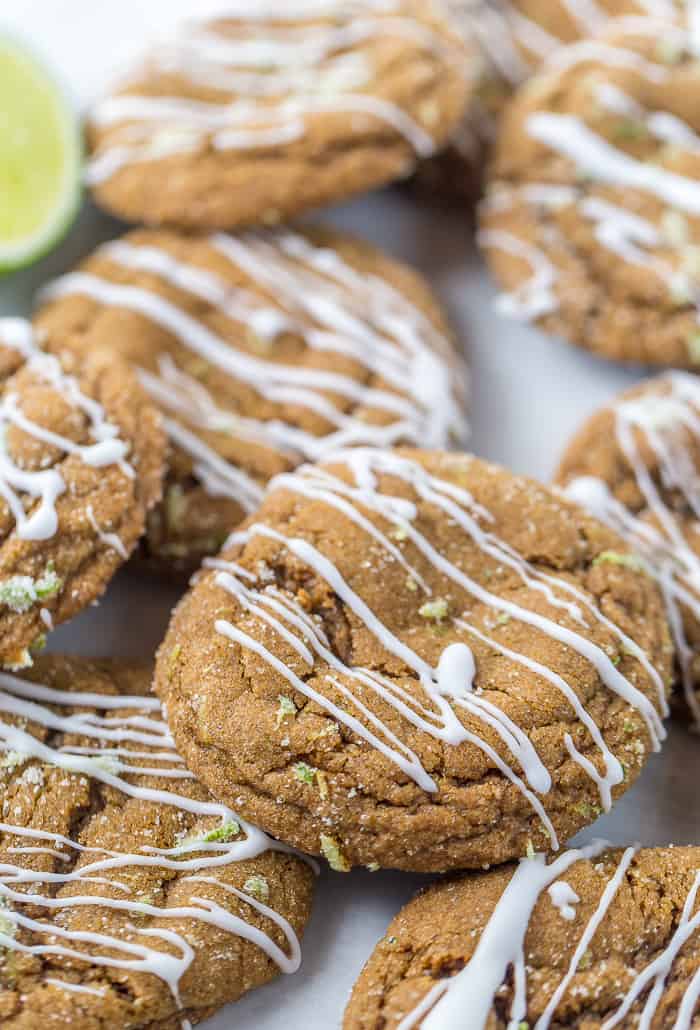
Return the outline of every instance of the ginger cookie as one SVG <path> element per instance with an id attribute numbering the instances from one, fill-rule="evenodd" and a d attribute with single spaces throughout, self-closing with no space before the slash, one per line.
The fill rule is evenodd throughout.
<path id="1" fill-rule="evenodd" d="M 155 698 L 149 694 L 151 667 L 52 656 L 42 659 L 22 678 L 0 673 L 0 781 L 3 785 L 0 837 L 0 1020 L 4 1030 L 27 1030 L 68 1026 L 114 1030 L 182 1030 L 282 972 L 291 974 L 300 966 L 299 937 L 310 912 L 313 874 L 307 864 L 219 803 L 191 776 L 177 754 Z"/>
<path id="2" fill-rule="evenodd" d="M 661 597 L 653 581 L 634 567 L 600 562 L 601 555 L 626 549 L 621 537 L 545 488 L 464 454 L 357 449 L 278 478 L 260 509 L 231 539 L 177 608 L 158 657 L 155 687 L 167 708 L 169 725 L 188 765 L 213 792 L 280 839 L 327 858 L 336 870 L 359 864 L 425 871 L 480 867 L 521 856 L 529 844 L 554 848 L 605 810 L 634 781 L 650 752 L 661 744 L 671 650 Z"/>
<path id="3" fill-rule="evenodd" d="M 217 553 L 231 530 L 259 505 L 269 478 L 347 445 L 410 443 L 440 447 L 464 442 L 466 376 L 437 303 L 421 278 L 368 245 L 334 233 L 281 231 L 233 236 L 188 237 L 157 230 L 141 230 L 99 249 L 83 266 L 49 288 L 36 324 L 89 352 L 97 345 L 117 351 L 134 365 L 145 389 L 163 410 L 173 449 L 163 505 L 150 518 L 146 544 L 147 555 L 167 570 L 197 567 L 203 555 Z"/>
<path id="4" fill-rule="evenodd" d="M 609 359 L 690 368 L 698 362 L 700 257 L 700 109 L 695 101 L 700 55 L 696 34 L 670 19 L 634 18 L 620 20 L 608 35 L 561 50 L 542 73 L 523 87 L 505 114 L 482 214 L 480 240 L 495 276 L 505 290 L 500 301 L 501 311 L 536 323 L 548 331 Z"/>
<path id="5" fill-rule="evenodd" d="M 550 1030 L 573 1027 L 595 1030 L 631 1030 L 635 1028 L 690 1030 L 698 1025 L 700 993 L 700 847 L 684 847 L 611 849 L 604 841 L 549 857 L 534 853 L 516 865 L 434 884 L 409 903 L 393 921 L 358 979 L 345 1015 L 343 1030 L 502 1030 Z"/>
<path id="6" fill-rule="evenodd" d="M 88 180 L 99 205 L 129 221 L 191 229 L 231 229 L 254 224 L 275 225 L 308 209 L 344 199 L 410 174 L 420 158 L 425 158 L 445 143 L 463 114 L 470 87 L 465 46 L 432 0 L 335 0 L 283 4 L 246 0 L 222 18 L 185 22 L 169 42 L 153 49 L 114 94 L 96 104 L 90 115 Z"/>
<path id="7" fill-rule="evenodd" d="M 700 491 L 700 378 L 686 372 L 673 372 L 648 381 L 616 398 L 610 405 L 595 413 L 568 445 L 556 477 L 566 495 L 623 536 L 633 555 L 609 554 L 606 561 L 633 561 L 658 581 L 668 608 L 668 619 L 674 639 L 678 679 L 683 689 L 684 707 L 700 728 Z"/>
<path id="8" fill-rule="evenodd" d="M 161 499 L 166 447 L 161 418 L 137 383 L 129 367 L 110 353 L 94 349 L 80 357 L 59 341 L 33 329 L 29 323 L 18 319 L 1 319 L 0 324 L 0 632 L 0 664 L 13 669 L 31 665 L 30 649 L 55 625 L 65 622 L 100 596 L 119 567 L 126 561 L 144 531 L 147 513 Z"/>
<path id="9" fill-rule="evenodd" d="M 565 44 L 592 37 L 606 30 L 613 18 L 625 15 L 655 14 L 662 18 L 678 17 L 679 5 L 670 0 L 509 0 L 444 0 L 454 27 L 462 37 L 470 53 L 476 51 L 480 57 L 468 64 L 474 78 L 467 109 L 461 124 L 445 149 L 419 166 L 417 179 L 422 191 L 438 201 L 456 204 L 472 203 L 480 193 L 485 163 L 497 138 L 500 118 L 513 92 Z"/>

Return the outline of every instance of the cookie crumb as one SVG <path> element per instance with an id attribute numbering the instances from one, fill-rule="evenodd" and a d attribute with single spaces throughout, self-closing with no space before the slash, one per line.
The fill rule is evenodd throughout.
<path id="1" fill-rule="evenodd" d="M 254 897 L 259 901 L 266 903 L 269 899 L 270 891 L 267 879 L 261 875 L 253 875 L 246 880 L 243 886 L 243 890 Z"/>

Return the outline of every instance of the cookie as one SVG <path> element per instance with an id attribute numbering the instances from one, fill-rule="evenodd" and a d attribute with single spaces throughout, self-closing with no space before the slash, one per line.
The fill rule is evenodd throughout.
<path id="1" fill-rule="evenodd" d="M 696 364 L 699 335 L 697 293 L 700 276 L 700 109 L 696 101 L 699 51 L 691 33 L 672 20 L 623 19 L 608 35 L 561 51 L 547 69 L 524 87 L 508 109 L 491 171 L 482 217 L 481 245 L 502 288 L 501 311 L 525 319 L 607 359 L 689 368 Z"/>
<path id="2" fill-rule="evenodd" d="M 30 648 L 55 626 L 66 621 L 100 596 L 118 568 L 126 561 L 144 531 L 147 513 L 161 499 L 166 445 L 160 416 L 139 387 L 130 369 L 113 354 L 95 349 L 80 357 L 20 319 L 1 319 L 0 324 L 0 564 L 0 664 L 13 669 L 31 665 Z"/>
<path id="3" fill-rule="evenodd" d="M 674 638 L 678 680 L 683 689 L 686 710 L 700 728 L 700 498 L 697 485 L 700 480 L 700 378 L 688 373 L 673 372 L 645 382 L 620 396 L 590 418 L 565 450 L 556 478 L 568 498 L 580 504 L 623 536 L 634 556 L 609 554 L 608 561 L 633 560 L 658 581 L 667 605 L 668 619 Z"/>
<path id="4" fill-rule="evenodd" d="M 174 747 L 156 700 L 149 692 L 151 667 L 50 656 L 21 678 L 0 673 L 0 782 L 2 786 L 2 822 L 0 826 L 0 1020 L 4 1030 L 27 1030 L 71 1026 L 79 1030 L 182 1030 L 282 972 L 293 973 L 299 966 L 299 936 L 309 916 L 313 875 L 308 865 L 213 799 L 185 768 Z"/>
<path id="5" fill-rule="evenodd" d="M 614 19 L 646 15 L 665 22 L 679 19 L 684 9 L 684 0 L 591 0 L 509 0 L 505 0 L 500 5 L 510 30 L 513 43 L 522 60 L 521 81 L 540 68 L 543 63 L 554 57 L 563 45 L 591 39 L 606 32 Z"/>
<path id="6" fill-rule="evenodd" d="M 274 225 L 313 207 L 342 200 L 409 174 L 420 157 L 427 157 L 445 142 L 463 116 L 470 80 L 463 69 L 470 59 L 460 38 L 451 31 L 433 0 L 327 0 L 322 3 L 274 4 L 248 0 L 223 18 L 186 22 L 167 44 L 154 48 L 115 93 L 98 103 L 91 113 L 89 135 L 91 158 L 87 175 L 98 204 L 128 221 L 193 229 L 231 229 L 254 224 Z"/>
<path id="7" fill-rule="evenodd" d="M 203 555 L 218 552 L 231 530 L 259 505 L 269 478 L 348 445 L 431 442 L 432 447 L 463 443 L 468 431 L 464 415 L 466 378 L 443 317 L 426 284 L 416 274 L 366 244 L 336 233 L 283 231 L 238 236 L 187 237 L 146 229 L 103 247 L 80 268 L 48 289 L 36 324 L 88 351 L 104 344 L 133 362 L 145 388 L 164 411 L 173 449 L 164 504 L 149 520 L 146 553 L 164 569 L 197 567 Z"/>
<path id="8" fill-rule="evenodd" d="M 437 200 L 454 204 L 472 203 L 480 193 L 485 163 L 497 137 L 500 116 L 515 90 L 535 72 L 565 44 L 594 36 L 605 30 L 613 17 L 654 13 L 665 18 L 678 16 L 677 5 L 671 0 L 600 0 L 582 3 L 560 0 L 444 0 L 453 24 L 470 52 L 476 49 L 480 60 L 470 62 L 473 83 L 466 113 L 460 126 L 445 149 L 419 166 L 417 177 L 421 189 Z"/>
<path id="9" fill-rule="evenodd" d="M 554 847 L 591 821 L 630 785 L 662 737 L 670 646 L 661 597 L 651 579 L 633 568 L 601 562 L 600 555 L 625 548 L 617 535 L 539 485 L 467 456 L 429 452 L 358 449 L 278 479 L 257 514 L 248 520 L 177 608 L 157 661 L 156 689 L 167 708 L 169 725 L 189 767 L 218 795 L 272 834 L 312 853 L 323 853 L 337 870 L 359 864 L 426 871 L 479 867 L 521 856 L 529 844 Z"/>
<path id="10" fill-rule="evenodd" d="M 409 903 L 390 925 L 355 986 L 343 1023 L 344 1030 L 464 1030 L 482 1030 L 579 1028 L 593 1030 L 673 1027 L 688 1030 L 700 1019 L 700 908 L 700 847 L 612 849 L 603 841 L 548 858 L 541 854 L 523 859 L 519 865 L 438 883 Z"/>

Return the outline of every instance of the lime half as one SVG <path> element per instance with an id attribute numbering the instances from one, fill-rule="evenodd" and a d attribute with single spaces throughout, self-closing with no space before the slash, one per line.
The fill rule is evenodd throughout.
<path id="1" fill-rule="evenodd" d="M 14 38 L 0 34 L 0 272 L 7 272 L 32 263 L 51 249 L 68 230 L 78 212 L 81 190 L 82 141 L 79 121 L 60 86 L 36 57 Z"/>

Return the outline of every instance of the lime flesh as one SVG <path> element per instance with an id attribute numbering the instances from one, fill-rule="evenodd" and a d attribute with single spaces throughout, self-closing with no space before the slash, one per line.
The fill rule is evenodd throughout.
<path id="1" fill-rule="evenodd" d="M 31 263 L 52 248 L 68 230 L 78 211 L 81 189 L 81 136 L 78 121 L 61 89 L 42 65 L 15 40 L 0 35 L 0 271 L 8 271 Z"/>

